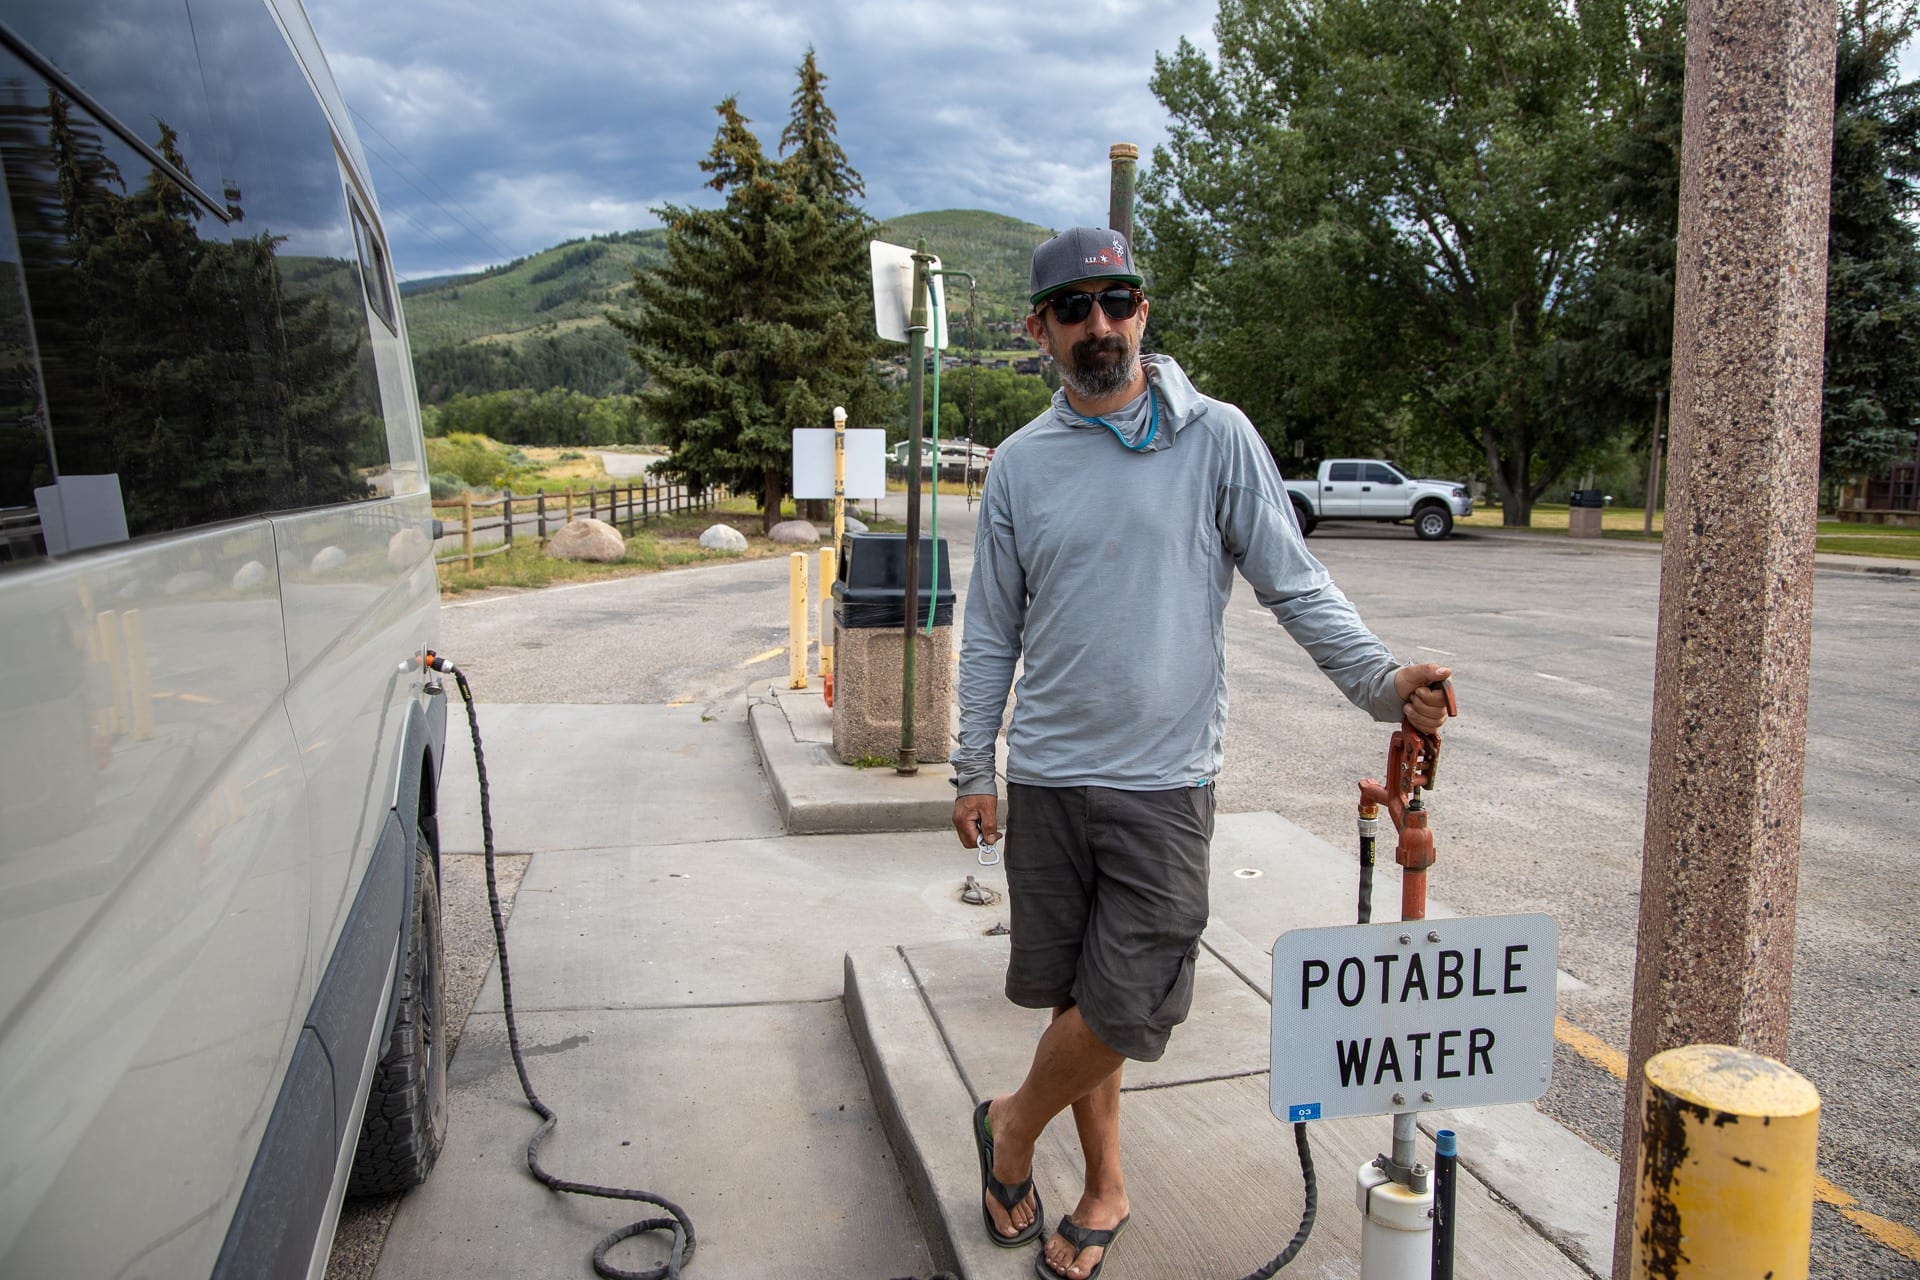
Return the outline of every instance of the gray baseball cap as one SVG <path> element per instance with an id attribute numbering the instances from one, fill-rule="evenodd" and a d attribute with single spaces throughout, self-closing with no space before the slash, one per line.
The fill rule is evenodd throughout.
<path id="1" fill-rule="evenodd" d="M 1125 236 L 1117 230 L 1089 227 L 1073 227 L 1038 245 L 1033 255 L 1030 274 L 1031 305 L 1036 305 L 1046 296 L 1065 286 L 1093 279 L 1113 279 L 1139 286 L 1145 282 L 1135 269 L 1130 247 Z"/>

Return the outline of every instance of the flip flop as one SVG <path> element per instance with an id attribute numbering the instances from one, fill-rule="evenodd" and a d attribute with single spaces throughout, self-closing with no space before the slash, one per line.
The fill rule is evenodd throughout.
<path id="1" fill-rule="evenodd" d="M 1009 1214 L 1032 1193 L 1034 1200 L 1034 1219 L 1028 1226 L 1013 1236 L 1001 1235 L 983 1199 L 981 1209 L 988 1236 L 998 1246 L 1009 1249 L 1021 1247 L 1037 1239 L 1043 1228 L 1044 1214 L 1038 1194 L 1034 1189 L 1031 1177 L 1011 1186 L 1002 1182 L 993 1175 L 993 1143 L 988 1120 L 990 1100 L 981 1102 L 974 1112 L 972 1128 L 981 1167 L 983 1194 L 990 1194 Z"/>
<path id="2" fill-rule="evenodd" d="M 1087 1274 L 1084 1280 L 1097 1280 L 1105 1264 L 1112 1255 L 1112 1247 L 1130 1223 L 1130 1214 L 1122 1218 L 1111 1230 L 1090 1229 L 1073 1222 L 1069 1216 L 1063 1216 L 1056 1227 L 1056 1233 L 1073 1246 L 1076 1254 L 1087 1248 L 1098 1247 L 1103 1249 L 1102 1257 Z M 1054 1270 L 1048 1263 L 1043 1249 L 1036 1259 L 1036 1272 L 1046 1280 L 1068 1280 L 1063 1274 Z"/>

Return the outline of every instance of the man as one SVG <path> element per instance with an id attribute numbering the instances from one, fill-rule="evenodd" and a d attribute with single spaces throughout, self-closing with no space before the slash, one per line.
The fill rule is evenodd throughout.
<path id="1" fill-rule="evenodd" d="M 995 1243 L 1014 1248 L 1042 1234 L 1041 1203 L 1030 1182 L 1034 1143 L 1055 1114 L 1071 1106 L 1085 1160 L 1083 1195 L 1035 1260 L 1040 1275 L 1092 1280 L 1130 1213 L 1118 1143 L 1121 1066 L 1127 1058 L 1156 1061 L 1189 1008 L 1198 940 L 1208 918 L 1207 862 L 1226 713 L 1223 617 L 1235 569 L 1330 679 L 1373 718 L 1434 730 L 1444 721 L 1443 667 L 1398 664 L 1305 548 L 1275 465 L 1248 419 L 1233 406 L 1202 396 L 1170 358 L 1138 354 L 1149 309 L 1124 236 L 1109 230 L 1076 227 L 1038 246 L 1031 261 L 1029 333 L 1058 366 L 1063 385 L 1049 409 L 997 448 L 981 505 L 959 673 L 961 716 L 953 822 L 965 847 L 1000 839 L 994 749 L 1017 663 L 1025 661 L 1008 742 L 1011 951 L 1005 993 L 1017 1005 L 1054 1010 L 1020 1089 L 980 1104 L 972 1126 L 982 1168 L 984 1224 Z"/>

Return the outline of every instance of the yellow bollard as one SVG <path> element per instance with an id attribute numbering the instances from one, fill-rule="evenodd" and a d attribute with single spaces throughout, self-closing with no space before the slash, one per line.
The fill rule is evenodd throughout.
<path id="1" fill-rule="evenodd" d="M 1789 1067 L 1763 1056 L 1725 1045 L 1692 1045 L 1659 1053 L 1647 1061 L 1645 1115 L 1633 1226 L 1632 1280 L 1717 1280 L 1740 1277 L 1804 1280 L 1808 1276 L 1819 1104 L 1816 1087 Z"/>
<path id="2" fill-rule="evenodd" d="M 129 674 L 129 685 L 132 734 L 136 741 L 146 741 L 152 739 L 154 724 L 152 688 L 144 636 L 143 618 L 140 609 L 127 609 L 121 617 Z"/>
<path id="3" fill-rule="evenodd" d="M 824 683 L 829 686 L 834 673 L 833 668 L 834 654 L 831 588 L 836 576 L 836 556 L 833 547 L 825 547 L 819 551 L 819 572 L 818 576 L 820 599 L 819 632 L 819 672 Z"/>
<path id="4" fill-rule="evenodd" d="M 108 677 L 109 701 L 107 720 L 108 731 L 117 736 L 127 730 L 126 703 L 126 685 L 122 659 L 121 633 L 117 613 L 112 610 L 103 610 L 96 616 L 97 634 L 101 658 Z"/>
<path id="5" fill-rule="evenodd" d="M 796 552 L 790 554 L 790 590 L 789 613 L 790 639 L 789 666 L 789 688 L 798 690 L 807 688 L 808 608 L 807 558 L 804 552 Z"/>

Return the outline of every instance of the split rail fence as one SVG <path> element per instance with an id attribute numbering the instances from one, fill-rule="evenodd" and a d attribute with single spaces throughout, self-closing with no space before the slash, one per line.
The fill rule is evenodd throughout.
<path id="1" fill-rule="evenodd" d="M 719 496 L 713 489 L 697 495 L 682 483 L 655 483 L 551 492 L 515 496 L 509 488 L 494 498 L 476 498 L 470 494 L 433 501 L 435 511 L 458 511 L 458 519 L 443 519 L 446 537 L 460 536 L 460 549 L 447 553 L 436 553 L 436 564 L 461 564 L 470 571 L 475 561 L 513 548 L 517 531 L 535 536 L 540 546 L 545 546 L 550 530 L 579 517 L 602 519 L 630 533 L 634 527 L 668 515 L 713 510 Z M 475 535 L 487 535 L 499 533 L 500 542 L 476 550 Z"/>

